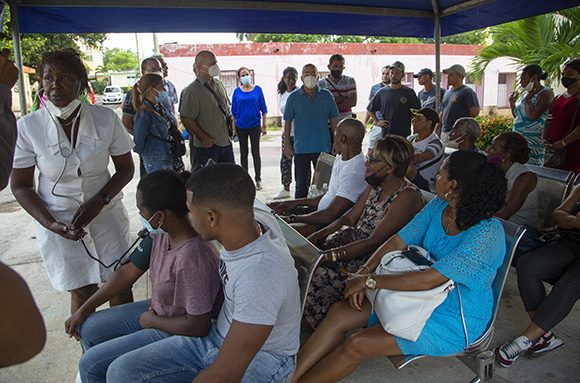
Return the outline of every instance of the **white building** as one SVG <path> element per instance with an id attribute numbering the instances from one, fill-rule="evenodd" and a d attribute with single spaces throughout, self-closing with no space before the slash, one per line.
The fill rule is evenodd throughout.
<path id="1" fill-rule="evenodd" d="M 294 66 L 300 74 L 303 65 L 310 63 L 316 65 L 322 77 L 328 74 L 328 59 L 332 54 L 339 53 L 345 57 L 345 74 L 354 77 L 357 83 L 358 101 L 354 111 L 364 112 L 368 103 L 369 92 L 372 85 L 379 82 L 382 67 L 395 61 L 400 61 L 405 64 L 406 74 L 404 82 L 418 92 L 421 88 L 412 75 L 424 67 L 435 69 L 435 46 L 430 44 L 417 44 L 299 43 L 239 43 L 235 44 L 192 45 L 164 44 L 160 49 L 169 67 L 168 79 L 174 83 L 179 94 L 183 88 L 196 78 L 193 73 L 193 64 L 196 53 L 202 50 L 210 50 L 216 55 L 221 71 L 220 79 L 225 83 L 230 95 L 238 84 L 236 73 L 239 67 L 243 66 L 252 69 L 255 83 L 263 89 L 270 116 L 280 116 L 278 97 L 276 88 L 285 67 Z M 515 68 L 508 58 L 494 60 L 486 69 L 483 82 L 479 84 L 473 84 L 467 79 L 466 83 L 475 90 L 484 110 L 508 108 L 508 97 L 512 90 L 516 79 Z M 441 69 L 460 63 L 469 71 L 469 62 L 481 47 L 474 45 L 441 45 Z M 447 82 L 446 75 L 442 75 L 442 86 L 446 88 Z"/>

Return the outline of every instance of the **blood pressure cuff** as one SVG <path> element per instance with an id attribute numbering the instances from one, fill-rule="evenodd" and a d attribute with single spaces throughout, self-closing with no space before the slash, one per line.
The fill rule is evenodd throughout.
<path id="1" fill-rule="evenodd" d="M 151 252 L 152 248 L 153 240 L 148 234 L 137 246 L 133 251 L 129 257 L 129 261 L 145 273 L 149 269 Z"/>

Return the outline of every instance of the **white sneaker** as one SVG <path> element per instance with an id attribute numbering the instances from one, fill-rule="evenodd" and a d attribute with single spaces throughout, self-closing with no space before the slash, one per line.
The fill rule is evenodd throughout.
<path id="1" fill-rule="evenodd" d="M 282 189 L 278 194 L 273 197 L 273 199 L 283 199 L 290 198 L 291 196 L 290 191 L 288 191 L 284 189 Z"/>
<path id="2" fill-rule="evenodd" d="M 533 343 L 527 337 L 522 335 L 496 348 L 494 352 L 496 358 L 502 367 L 507 367 L 511 366 L 516 359 L 520 356 L 524 354 L 532 347 Z"/>
<path id="3" fill-rule="evenodd" d="M 256 190 L 262 190 L 262 186 L 261 181 L 256 181 Z"/>

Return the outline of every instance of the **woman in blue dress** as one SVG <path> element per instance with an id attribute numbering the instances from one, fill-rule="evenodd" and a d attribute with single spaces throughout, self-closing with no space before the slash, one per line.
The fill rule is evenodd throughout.
<path id="1" fill-rule="evenodd" d="M 386 333 L 375 314 L 371 314 L 371 305 L 364 295 L 365 288 L 417 291 L 433 289 L 451 279 L 459 286 L 468 336 L 471 342 L 482 335 L 492 317 L 493 306 L 492 283 L 505 255 L 505 235 L 500 222 L 492 216 L 503 206 L 506 190 L 506 181 L 502 171 L 479 153 L 468 151 L 456 151 L 444 162 L 436 179 L 437 196 L 407 225 L 378 249 L 368 261 L 348 280 L 345 295 L 348 299 L 334 304 L 321 324 L 298 354 L 296 370 L 292 382 L 337 382 L 352 373 L 363 360 L 374 357 L 423 354 L 435 356 L 453 355 L 465 349 L 466 341 L 460 311 L 457 288 L 450 292 L 444 302 L 435 309 L 416 341 L 411 341 Z M 434 263 L 427 271 L 392 275 L 374 275 L 369 271 L 374 270 L 387 252 L 406 249 L 410 245 L 418 245 L 428 250 Z M 345 339 L 347 332 L 364 327 L 364 329 Z"/>
<path id="2" fill-rule="evenodd" d="M 520 85 L 524 90 L 516 104 L 516 98 L 514 93 L 509 98 L 510 105 L 514 119 L 514 131 L 519 133 L 525 137 L 531 150 L 530 158 L 527 163 L 534 165 L 542 166 L 544 162 L 545 147 L 542 138 L 543 130 L 548 114 L 550 105 L 554 97 L 553 91 L 549 88 L 541 85 L 540 81 L 547 79 L 547 74 L 537 65 L 528 65 L 523 70 L 520 79 Z"/>

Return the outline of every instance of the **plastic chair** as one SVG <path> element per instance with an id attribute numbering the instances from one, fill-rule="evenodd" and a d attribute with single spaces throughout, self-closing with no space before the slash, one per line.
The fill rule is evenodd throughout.
<path id="1" fill-rule="evenodd" d="M 498 270 L 492 285 L 494 300 L 493 315 L 483 335 L 473 342 L 470 345 L 464 352 L 454 355 L 475 373 L 476 377 L 470 383 L 483 382 L 493 382 L 494 355 L 492 351 L 487 349 L 490 344 L 494 334 L 494 324 L 497 314 L 501 297 L 515 250 L 526 229 L 522 226 L 516 225 L 507 221 L 500 220 L 504 228 L 506 239 L 506 253 L 502 264 Z M 413 361 L 429 355 L 406 355 L 402 356 L 389 357 L 396 368 L 401 369 Z"/>
<path id="2" fill-rule="evenodd" d="M 568 171 L 546 167 L 526 164 L 529 170 L 533 171 L 537 175 L 542 178 L 546 178 L 562 182 L 562 183 L 566 184 L 573 178 L 574 174 L 572 171 Z"/>
<path id="3" fill-rule="evenodd" d="M 313 181 L 312 184 L 315 184 L 318 190 L 322 190 L 324 183 L 328 184 L 330 180 L 332 172 L 333 165 L 336 157 L 328 153 L 322 152 L 317 161 L 313 177 Z"/>

